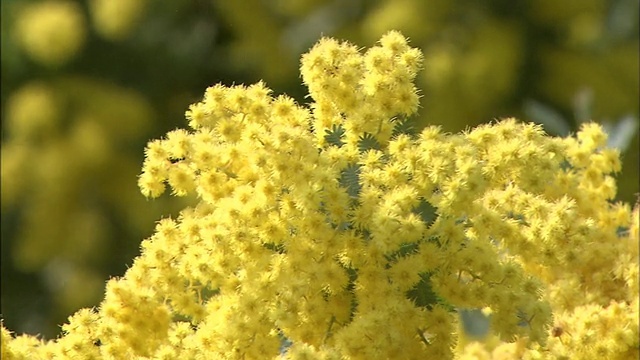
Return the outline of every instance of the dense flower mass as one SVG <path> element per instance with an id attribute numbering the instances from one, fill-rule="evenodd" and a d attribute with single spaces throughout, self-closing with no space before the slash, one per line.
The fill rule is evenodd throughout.
<path id="1" fill-rule="evenodd" d="M 432 126 L 416 132 L 408 118 L 418 110 L 419 94 L 412 82 L 422 62 L 421 52 L 409 46 L 400 32 L 390 32 L 363 54 L 353 45 L 324 37 L 302 58 L 301 73 L 313 102 L 303 107 L 287 96 L 274 96 L 264 83 L 247 86 L 213 86 L 185 113 L 191 130 L 178 129 L 148 144 L 139 184 L 144 196 L 159 197 L 168 187 L 175 196 L 194 196 L 194 206 L 184 209 L 178 217 L 159 220 L 155 234 L 141 243 L 141 254 L 122 278 L 108 280 L 105 299 L 98 309 L 84 309 L 69 318 L 59 339 L 44 344 L 26 335 L 13 338 L 2 329 L 2 355 L 15 358 L 174 359 L 433 359 L 474 358 L 586 359 L 596 353 L 606 359 L 625 359 L 638 353 L 638 213 L 625 204 L 612 203 L 617 188 L 611 174 L 620 171 L 619 153 L 605 147 L 607 136 L 598 124 L 585 124 L 575 138 L 548 138 L 539 126 L 509 119 L 456 134 L 447 134 Z M 492 338 L 485 343 L 463 344 L 456 310 L 479 308 L 490 314 Z"/>

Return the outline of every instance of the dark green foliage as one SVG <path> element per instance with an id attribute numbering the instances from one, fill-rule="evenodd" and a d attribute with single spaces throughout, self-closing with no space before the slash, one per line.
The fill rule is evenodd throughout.
<path id="1" fill-rule="evenodd" d="M 384 255 L 388 262 L 387 267 L 388 268 L 400 258 L 413 254 L 417 253 L 419 246 L 419 242 L 414 242 L 412 243 L 403 243 L 398 250 L 391 253 Z"/>
<path id="2" fill-rule="evenodd" d="M 341 172 L 340 185 L 347 190 L 348 195 L 353 198 L 357 198 L 361 189 L 361 185 L 359 182 L 360 164 L 350 164 Z"/>
<path id="3" fill-rule="evenodd" d="M 429 202 L 422 198 L 421 198 L 418 206 L 413 209 L 413 212 L 419 215 L 427 227 L 432 225 L 434 223 L 438 216 L 437 212 L 437 208 L 433 207 Z"/>
<path id="4" fill-rule="evenodd" d="M 449 304 L 435 293 L 432 288 L 431 277 L 434 273 L 422 273 L 420 275 L 421 279 L 416 286 L 407 292 L 407 298 L 413 301 L 417 306 L 426 308 L 430 310 L 437 304 L 441 305 L 448 309 L 450 312 L 455 311 L 455 308 Z"/>
<path id="5" fill-rule="evenodd" d="M 375 149 L 376 150 L 382 150 L 382 147 L 378 141 L 372 135 L 368 133 L 364 133 L 364 135 L 360 137 L 360 140 L 358 144 L 358 148 L 361 154 L 369 150 Z"/>
<path id="6" fill-rule="evenodd" d="M 333 125 L 332 129 L 330 130 L 326 130 L 325 133 L 325 140 L 331 145 L 332 145 L 340 147 L 345 143 L 342 141 L 342 137 L 343 137 L 345 132 L 344 127 L 343 129 L 341 125 Z"/>
<path id="7" fill-rule="evenodd" d="M 286 253 L 286 249 L 285 249 L 284 245 L 280 244 L 268 243 L 263 243 L 262 246 L 277 253 L 282 254 Z"/>
<path id="8" fill-rule="evenodd" d="M 394 128 L 392 133 L 392 137 L 396 137 L 401 134 L 405 134 L 411 136 L 409 137 L 413 137 L 418 133 L 415 120 L 408 118 L 402 119 L 395 119 L 394 124 Z"/>

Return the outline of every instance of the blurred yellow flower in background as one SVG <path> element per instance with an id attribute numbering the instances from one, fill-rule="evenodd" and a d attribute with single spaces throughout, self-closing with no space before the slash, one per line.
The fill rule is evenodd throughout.
<path id="1" fill-rule="evenodd" d="M 31 59 L 43 65 L 54 67 L 63 65 L 72 60 L 82 49 L 86 39 L 86 20 L 79 4 L 75 2 L 62 0 L 47 1 L 28 3 L 20 12 L 16 25 L 15 33 L 21 46 Z"/>
<path id="2" fill-rule="evenodd" d="M 122 40 L 128 36 L 139 23 L 140 18 L 144 15 L 148 1 L 146 0 L 89 0 L 90 13 L 92 18 L 92 24 L 98 33 L 106 39 L 115 41 Z"/>

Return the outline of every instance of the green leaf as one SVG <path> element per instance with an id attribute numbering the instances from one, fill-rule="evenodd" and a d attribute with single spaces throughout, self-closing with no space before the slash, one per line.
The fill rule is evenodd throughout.
<path id="1" fill-rule="evenodd" d="M 392 133 L 392 137 L 395 137 L 401 134 L 405 134 L 412 137 L 417 134 L 417 130 L 415 126 L 415 120 L 407 118 L 403 119 L 396 119 L 394 122 L 394 128 Z"/>
<path id="2" fill-rule="evenodd" d="M 608 123 L 604 123 L 603 126 L 609 137 L 607 147 L 616 148 L 623 152 L 627 149 L 637 132 L 638 128 L 638 119 L 630 115 L 628 115 L 614 125 Z"/>
<path id="3" fill-rule="evenodd" d="M 421 197 L 419 205 L 413 209 L 414 213 L 419 215 L 427 227 L 432 225 L 434 223 L 438 216 L 437 212 L 437 208 L 433 206 L 427 201 Z"/>
<path id="4" fill-rule="evenodd" d="M 373 149 L 378 150 L 382 150 L 382 147 L 378 141 L 369 133 L 364 133 L 364 135 L 360 137 L 359 143 L 358 144 L 358 148 L 360 152 L 361 153 L 365 153 L 365 152 Z"/>
<path id="5" fill-rule="evenodd" d="M 343 137 L 345 132 L 344 127 L 343 129 L 341 125 L 336 125 L 334 124 L 331 130 L 326 130 L 325 133 L 325 140 L 331 145 L 341 147 L 344 143 L 342 140 Z"/>
<path id="6" fill-rule="evenodd" d="M 431 280 L 432 273 L 422 273 L 420 275 L 421 279 L 416 286 L 407 292 L 407 298 L 413 301 L 417 306 L 426 308 L 430 310 L 432 309 L 434 305 L 441 305 L 448 309 L 451 313 L 456 309 L 439 296 L 433 291 Z"/>
<path id="7" fill-rule="evenodd" d="M 349 164 L 345 169 L 341 171 L 341 177 L 339 181 L 341 186 L 346 189 L 349 196 L 353 198 L 358 198 L 361 187 L 359 182 L 360 164 Z"/>
<path id="8" fill-rule="evenodd" d="M 531 120 L 537 123 L 542 124 L 547 132 L 552 135 L 565 137 L 569 135 L 571 131 L 568 121 L 558 112 L 552 108 L 539 102 L 532 100 L 527 100 L 524 105 L 524 112 Z"/>
<path id="9" fill-rule="evenodd" d="M 390 267 L 392 263 L 396 262 L 397 259 L 404 257 L 408 255 L 417 253 L 419 246 L 419 242 L 414 242 L 412 243 L 402 243 L 399 249 L 389 254 L 386 254 L 385 257 L 389 263 L 387 266 Z"/>

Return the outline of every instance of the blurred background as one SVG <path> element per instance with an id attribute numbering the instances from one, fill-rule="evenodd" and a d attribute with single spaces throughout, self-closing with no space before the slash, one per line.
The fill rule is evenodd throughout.
<path id="1" fill-rule="evenodd" d="M 139 251 L 140 240 L 151 235 L 156 219 L 176 213 L 186 201 L 168 196 L 146 201 L 136 186 L 146 142 L 178 127 L 185 127 L 184 113 L 188 105 L 200 99 L 206 87 L 219 82 L 229 85 L 264 80 L 277 94 L 288 93 L 302 103 L 308 102 L 298 72 L 298 58 L 324 34 L 369 47 L 387 30 L 400 29 L 425 55 L 425 65 L 417 80 L 423 96 L 418 124 L 440 124 L 450 133 L 506 116 L 542 123 L 550 135 L 566 135 L 576 131 L 582 121 L 593 120 L 603 123 L 611 134 L 610 145 L 622 149 L 624 165 L 619 178 L 619 200 L 634 202 L 638 193 L 639 35 L 639 0 L 375 0 L 246 0 L 242 1 L 190 0 L 180 1 L 158 0 L 1 0 L 1 247 L 0 312 L 6 327 L 19 333 L 41 334 L 45 338 L 55 337 L 66 318 L 79 308 L 98 305 L 107 278 L 122 275 Z"/>

